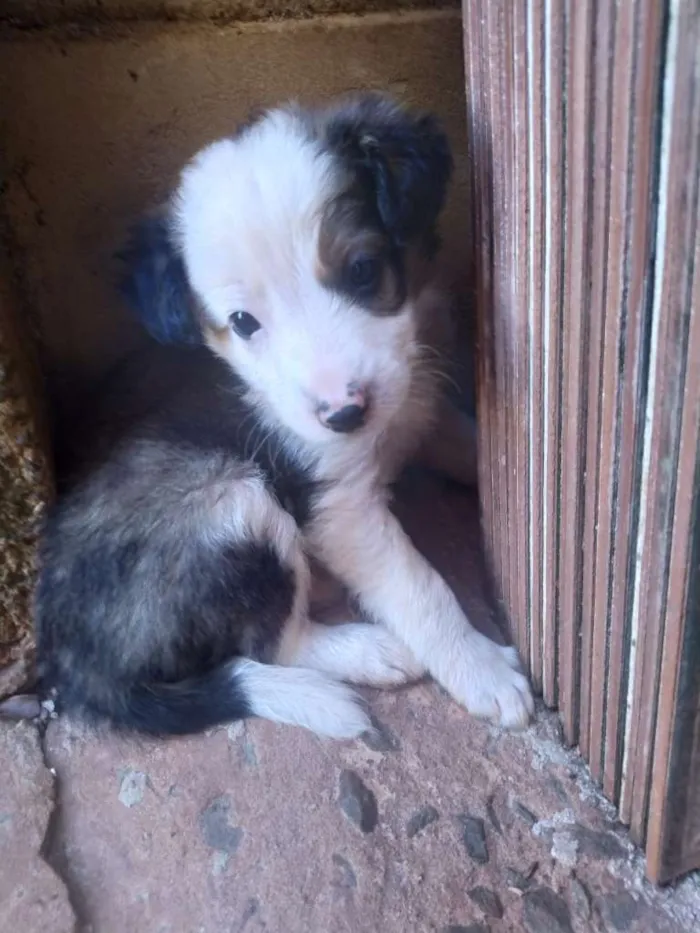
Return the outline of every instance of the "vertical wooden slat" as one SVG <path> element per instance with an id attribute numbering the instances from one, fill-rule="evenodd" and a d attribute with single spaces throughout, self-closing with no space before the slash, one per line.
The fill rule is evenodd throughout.
<path id="1" fill-rule="evenodd" d="M 503 378 L 501 384 L 501 402 L 505 432 L 505 453 L 503 467 L 506 486 L 506 519 L 513 531 L 507 542 L 507 573 L 502 583 L 506 606 L 519 642 L 523 635 L 522 620 L 518 617 L 517 598 L 518 587 L 517 514 L 515 470 L 517 466 L 515 383 L 516 330 L 515 319 L 517 312 L 516 305 L 517 271 L 513 254 L 513 233 L 516 227 L 507 216 L 507 206 L 517 203 L 513 181 L 514 165 L 513 128 L 514 100 L 514 67 L 510 4 L 505 0 L 495 0 L 490 6 L 490 24 L 498 36 L 491 59 L 491 76 L 498 93 L 497 102 L 499 116 L 493 125 L 499 127 L 500 138 L 492 150 L 494 170 L 494 201 L 498 230 L 494 245 L 497 258 L 494 295 L 494 307 L 499 325 Z"/>
<path id="2" fill-rule="evenodd" d="M 598 417 L 597 482 L 590 490 L 597 500 L 595 545 L 592 555 L 593 596 L 592 609 L 592 667 L 590 685 L 590 729 L 589 760 L 593 776 L 600 781 L 603 775 L 605 727 L 608 696 L 608 668 L 610 641 L 608 609 L 611 563 L 611 546 L 614 524 L 614 494 L 616 457 L 615 438 L 615 414 L 617 390 L 617 365 L 621 320 L 624 310 L 620 305 L 623 282 L 625 210 L 624 205 L 626 174 L 623 160 L 627 157 L 626 137 L 628 118 L 621 108 L 630 102 L 621 85 L 629 69 L 631 41 L 627 30 L 627 13 L 633 5 L 626 3 L 611 11 L 611 20 L 606 24 L 611 42 L 603 37 L 612 65 L 608 87 L 610 115 L 610 132 L 606 162 L 607 186 L 604 288 L 603 303 L 594 316 L 600 320 L 601 340 L 598 360 L 593 365 L 599 376 Z"/>
<path id="3" fill-rule="evenodd" d="M 641 841 L 645 837 L 658 700 L 672 512 L 672 499 L 679 429 L 675 414 L 682 386 L 679 356 L 683 351 L 676 314 L 672 314 L 676 283 L 681 272 L 679 251 L 672 242 L 676 234 L 670 215 L 681 193 L 684 180 L 673 172 L 674 126 L 670 117 L 675 103 L 677 76 L 675 70 L 679 37 L 678 8 L 677 4 L 669 24 L 662 110 L 664 118 L 659 189 L 659 205 L 656 238 L 649 380 L 640 498 L 641 515 L 635 574 L 634 630 L 633 639 L 637 646 L 628 740 L 628 758 L 622 800 L 623 818 L 630 820 L 633 835 Z"/>
<path id="4" fill-rule="evenodd" d="M 534 0 L 527 7 L 528 84 L 527 93 L 528 115 L 528 210 L 527 241 L 522 248 L 528 252 L 528 321 L 529 343 L 528 370 L 528 410 L 530 462 L 528 480 L 529 511 L 528 538 L 525 545 L 531 556 L 527 572 L 527 609 L 530 626 L 529 664 L 534 687 L 541 692 L 543 685 L 542 632 L 543 501 L 544 457 L 543 368 L 545 311 L 544 307 L 545 229 L 545 200 L 544 83 L 545 31 L 544 26 L 544 0 Z"/>
<path id="5" fill-rule="evenodd" d="M 545 203 L 544 338 L 544 438 L 543 527 L 544 559 L 541 571 L 542 584 L 543 668 L 543 698 L 550 706 L 556 705 L 558 698 L 557 672 L 559 593 L 559 524 L 561 409 L 562 303 L 564 282 L 563 271 L 563 237 L 565 221 L 565 198 L 563 129 L 568 114 L 566 75 L 566 13 L 564 5 L 554 0 L 545 0 L 544 30 L 545 34 Z"/>
<path id="6" fill-rule="evenodd" d="M 662 109 L 662 142 L 649 383 L 643 469 L 634 620 L 636 651 L 627 727 L 627 749 L 622 788 L 622 815 L 629 820 L 634 838 L 643 841 L 649 820 L 649 872 L 656 878 L 668 877 L 683 859 L 682 852 L 668 853 L 663 850 L 668 802 L 663 795 L 669 784 L 674 712 L 678 703 L 678 672 L 685 615 L 677 604 L 688 587 L 679 575 L 678 567 L 690 568 L 690 531 L 683 537 L 683 523 L 689 524 L 692 507 L 687 503 L 697 480 L 687 458 L 697 456 L 697 430 L 692 426 L 697 397 L 687 396 L 688 379 L 692 387 L 700 363 L 696 343 L 698 305 L 693 293 L 698 257 L 698 200 L 700 189 L 700 3 L 671 3 Z"/>
<path id="7" fill-rule="evenodd" d="M 500 72 L 492 67 L 492 58 L 499 55 L 498 43 L 503 40 L 492 8 L 478 18 L 479 49 L 484 68 L 484 95 L 487 138 L 483 154 L 487 160 L 482 167 L 482 196 L 484 200 L 484 216 L 488 215 L 488 241 L 485 245 L 488 250 L 489 274 L 483 269 L 484 292 L 481 310 L 491 318 L 492 348 L 494 366 L 491 393 L 494 404 L 490 412 L 498 429 L 495 456 L 491 466 L 494 472 L 498 520 L 508 520 L 508 484 L 506 470 L 507 436 L 506 423 L 505 368 L 503 349 L 501 315 L 494 312 L 499 305 L 499 261 L 503 232 L 497 225 L 504 222 L 496 198 L 503 198 L 503 182 L 494 153 L 495 141 L 493 136 L 494 116 L 501 112 L 500 90 L 498 80 Z M 507 607 L 510 602 L 510 556 L 507 543 L 499 542 L 496 548 L 498 555 L 496 561 L 498 590 Z M 487 36 L 494 37 L 491 43 L 487 41 Z"/>
<path id="8" fill-rule="evenodd" d="M 630 730 L 635 711 L 632 701 L 634 694 L 635 660 L 638 654 L 639 640 L 635 630 L 639 612 L 634 600 L 637 586 L 636 564 L 638 560 L 637 545 L 640 534 L 640 498 L 644 483 L 641 445 L 644 422 L 640 414 L 644 405 L 646 388 L 643 383 L 648 374 L 640 373 L 637 399 L 626 398 L 627 414 L 622 445 L 628 447 L 627 432 L 633 430 L 637 433 L 635 462 L 637 477 L 634 490 L 624 490 L 623 495 L 629 495 L 629 538 L 627 549 L 629 578 L 627 585 L 625 616 L 629 621 L 629 639 L 627 696 L 621 699 L 623 717 L 620 758 L 620 785 L 618 792 L 621 817 L 628 823 L 631 817 L 631 792 L 632 780 L 627 778 L 627 769 L 632 756 L 634 739 Z M 638 70 L 634 88 L 639 116 L 634 133 L 635 140 L 640 141 L 652 135 L 646 128 L 653 127 L 660 96 L 661 64 L 664 53 L 664 18 L 660 9 L 657 15 L 642 17 L 639 59 L 655 63 L 656 67 Z M 650 198 L 643 198 L 638 191 L 631 208 L 639 219 L 630 229 L 632 264 L 630 269 L 629 306 L 635 318 L 643 317 L 642 307 L 651 308 L 650 290 L 653 285 L 653 275 L 648 271 L 651 264 L 650 252 L 654 236 L 646 233 L 656 222 Z M 655 183 L 654 170 L 661 154 L 642 144 L 634 147 L 635 173 L 648 176 L 650 187 Z M 617 558 L 611 613 L 612 620 L 618 619 L 621 561 Z M 649 334 L 639 334 L 640 343 L 648 341 Z M 647 311 L 643 324 L 651 314 Z M 642 348 L 642 352 L 648 353 L 648 348 Z M 655 148 L 659 149 L 658 139 Z"/>
<path id="9" fill-rule="evenodd" d="M 516 277 L 514 298 L 515 306 L 510 318 L 513 330 L 514 368 L 514 425 L 516 437 L 515 480 L 517 589 L 515 603 L 519 633 L 518 644 L 525 660 L 530 657 L 530 610 L 528 596 L 530 529 L 529 495 L 530 450 L 529 441 L 529 359 L 531 352 L 528 315 L 529 299 L 529 254 L 528 247 L 529 175 L 532 170 L 529 159 L 528 80 L 529 64 L 527 34 L 527 10 L 524 4 L 508 5 L 511 19 L 514 80 L 512 135 L 513 143 L 513 194 L 518 203 L 517 223 L 513 225 L 512 251 Z"/>
<path id="10" fill-rule="evenodd" d="M 479 447 L 488 457 L 480 455 L 480 481 L 487 494 L 485 501 L 490 506 L 491 522 L 485 531 L 492 544 L 489 555 L 497 589 L 503 595 L 502 584 L 506 568 L 503 553 L 495 531 L 507 510 L 507 501 L 503 473 L 505 457 L 502 396 L 496 374 L 502 369 L 499 350 L 500 340 L 495 316 L 490 312 L 494 302 L 494 283 L 493 176 L 491 128 L 492 124 L 490 48 L 485 39 L 489 31 L 485 16 L 477 4 L 467 8 L 465 20 L 465 56 L 473 82 L 467 108 L 473 155 L 473 176 L 472 203 L 475 211 L 476 285 L 477 322 L 480 343 L 477 402 L 479 422 L 494 418 L 496 428 L 486 436 L 480 437 Z"/>
<path id="11" fill-rule="evenodd" d="M 606 606 L 607 627 L 609 632 L 603 760 L 603 788 L 611 799 L 618 801 L 624 748 L 624 735 L 630 652 L 631 560 L 637 529 L 637 492 L 640 484 L 641 436 L 639 413 L 643 391 L 647 348 L 646 323 L 650 306 L 646 285 L 651 256 L 650 220 L 657 145 L 654 132 L 663 20 L 660 7 L 651 9 L 642 0 L 620 7 L 620 41 L 625 48 L 616 83 L 613 126 L 625 131 L 622 140 L 613 135 L 612 175 L 622 178 L 616 196 L 611 197 L 611 215 L 620 207 L 625 221 L 619 232 L 625 248 L 620 251 L 619 269 L 609 266 L 617 276 L 617 289 L 608 288 L 607 304 L 618 311 L 616 332 L 614 428 L 603 435 L 615 449 L 612 480 L 614 523 L 607 554 L 599 552 L 600 561 L 610 561 L 610 583 Z"/>
<path id="12" fill-rule="evenodd" d="M 507 205 L 520 197 L 527 178 L 527 163 L 520 157 L 527 146 L 527 123 L 525 71 L 518 85 L 514 57 L 526 53 L 524 29 L 516 34 L 512 5 L 506 2 L 491 3 L 484 16 L 465 15 L 465 56 L 474 87 L 469 110 L 474 179 L 475 210 L 480 257 L 477 279 L 480 341 L 485 348 L 480 364 L 478 405 L 481 412 L 489 411 L 498 425 L 492 436 L 482 442 L 490 449 L 488 465 L 481 460 L 480 478 L 485 487 L 483 511 L 508 521 L 514 532 L 504 549 L 493 545 L 492 563 L 499 592 L 518 629 L 518 640 L 526 654 L 529 635 L 526 583 L 528 573 L 526 524 L 517 518 L 528 509 L 527 480 L 529 461 L 527 406 L 527 384 L 522 371 L 527 330 L 516 311 L 527 295 L 527 263 L 516 260 L 521 246 L 527 239 L 526 229 L 507 226 Z M 521 270 L 512 280 L 507 272 L 513 265 Z M 497 38 L 493 43 L 482 42 L 486 32 Z M 498 127 L 498 140 L 492 137 L 493 128 Z"/>
<path id="13" fill-rule="evenodd" d="M 614 627 L 610 626 L 609 605 L 613 554 L 616 546 L 623 546 L 624 542 L 615 540 L 618 468 L 632 473 L 633 463 L 628 462 L 621 466 L 617 440 L 617 415 L 621 342 L 626 322 L 626 246 L 629 144 L 631 111 L 629 95 L 634 58 L 633 33 L 635 4 L 629 2 L 618 5 L 613 32 L 614 50 L 611 89 L 611 132 L 609 162 L 609 192 L 606 284 L 602 347 L 599 464 L 597 531 L 594 558 L 594 663 L 592 683 L 599 685 L 591 697 L 591 723 L 595 739 L 590 745 L 590 763 L 594 778 L 603 782 L 608 719 L 617 712 L 616 702 L 619 698 L 621 659 L 618 651 L 624 632 L 621 616 Z M 613 659 L 613 650 L 617 658 L 617 666 Z"/>
<path id="14" fill-rule="evenodd" d="M 651 165 L 656 146 L 653 130 L 656 100 L 654 93 L 661 17 L 638 0 L 600 8 L 597 47 L 605 55 L 596 70 L 598 115 L 595 138 L 594 178 L 601 180 L 594 200 L 596 215 L 592 233 L 591 346 L 588 371 L 588 427 L 584 569 L 584 602 L 581 691 L 582 721 L 581 745 L 593 772 L 613 799 L 617 797 L 620 775 L 628 651 L 629 542 L 635 526 L 634 491 L 639 480 L 635 452 L 638 446 L 637 419 L 645 309 L 644 283 L 649 256 L 648 209 L 651 198 Z"/>
<path id="15" fill-rule="evenodd" d="M 491 321 L 482 304 L 489 291 L 488 281 L 484 281 L 489 269 L 488 216 L 484 216 L 484 200 L 481 187 L 483 168 L 488 162 L 486 151 L 488 126 L 484 102 L 484 67 L 480 56 L 481 42 L 469 40 L 479 36 L 479 23 L 473 6 L 464 9 L 465 68 L 470 95 L 467 110 L 467 150 L 471 168 L 471 184 L 470 203 L 472 211 L 471 241 L 476 257 L 477 348 L 476 359 L 476 380 L 479 387 L 477 402 L 480 422 L 493 409 L 492 388 L 494 382 Z M 497 509 L 497 483 L 492 466 L 498 457 L 496 432 L 481 434 L 479 441 L 481 452 L 478 463 L 479 475 L 480 505 L 487 552 L 491 558 L 496 579 L 501 575 L 498 560 L 498 550 L 493 534 L 496 525 Z"/>
<path id="16" fill-rule="evenodd" d="M 583 311 L 587 304 L 589 267 L 590 151 L 591 96 L 593 36 L 593 3 L 578 2 L 571 5 L 571 23 L 568 31 L 569 55 L 568 99 L 570 103 L 566 129 L 567 168 L 566 177 L 567 216 L 565 226 L 564 283 L 563 407 L 565 415 L 562 426 L 560 561 L 559 705 L 566 739 L 572 744 L 578 739 L 578 672 L 579 656 L 582 511 L 583 440 L 585 425 L 584 367 L 587 336 L 587 326 Z"/>
<path id="17" fill-rule="evenodd" d="M 485 363 L 480 364 L 481 471 L 487 539 L 516 640 L 547 703 L 559 707 L 567 740 L 578 741 L 594 773 L 639 842 L 647 842 L 650 877 L 663 880 L 700 863 L 700 684 L 692 668 L 700 659 L 700 497 L 700 259 L 698 242 L 700 177 L 700 0 L 581 2 L 464 0 L 466 49 L 472 86 L 466 86 L 472 114 L 477 236 L 480 247 L 479 306 Z"/>
<path id="18" fill-rule="evenodd" d="M 582 551 L 582 591 L 580 686 L 580 726 L 579 743 L 583 754 L 590 756 L 602 728 L 600 708 L 602 693 L 593 669 L 598 667 L 594 658 L 595 600 L 596 585 L 595 558 L 598 533 L 600 442 L 601 373 L 605 310 L 609 213 L 611 98 L 610 88 L 612 67 L 614 59 L 614 21 L 616 6 L 604 2 L 598 8 L 595 28 L 597 37 L 594 66 L 591 168 L 591 202 L 590 277 L 588 339 L 587 430 L 586 443 L 586 492 L 584 505 Z"/>
<path id="19" fill-rule="evenodd" d="M 700 463 L 700 316 L 697 312 L 700 307 L 700 202 L 697 178 L 694 196 L 694 244 L 688 252 L 688 277 L 693 279 L 683 309 L 689 322 L 677 480 L 668 582 L 668 593 L 660 681 L 662 685 L 656 728 L 648 827 L 648 873 L 654 881 L 664 881 L 700 865 L 700 685 L 698 676 L 700 657 Z M 699 118 L 693 125 L 700 132 Z"/>

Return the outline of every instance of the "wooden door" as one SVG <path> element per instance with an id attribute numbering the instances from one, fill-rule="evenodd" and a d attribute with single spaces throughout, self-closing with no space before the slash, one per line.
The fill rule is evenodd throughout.
<path id="1" fill-rule="evenodd" d="M 561 0 L 463 0 L 466 83 L 473 189 L 473 246 L 476 252 L 479 331 L 480 494 L 487 550 L 518 645 L 547 704 L 559 708 L 568 742 L 578 744 L 596 777 L 639 843 L 646 846 L 649 877 L 662 882 L 700 865 L 700 0 Z"/>

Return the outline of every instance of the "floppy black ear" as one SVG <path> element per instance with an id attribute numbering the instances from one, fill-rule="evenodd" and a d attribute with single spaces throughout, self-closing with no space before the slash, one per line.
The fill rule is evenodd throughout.
<path id="1" fill-rule="evenodd" d="M 150 334 L 160 343 L 196 344 L 201 342 L 201 334 L 194 311 L 193 298 L 182 259 L 172 241 L 166 215 L 147 217 L 133 229 L 128 244 L 118 257 L 124 267 L 120 281 L 120 290 L 127 303 Z"/>
<path id="2" fill-rule="evenodd" d="M 432 238 L 436 222 L 443 206 L 452 169 L 452 158 L 447 137 L 436 118 L 430 114 L 411 111 L 400 106 L 390 99 L 379 94 L 367 94 L 359 97 L 330 116 L 326 128 L 326 137 L 329 147 L 337 152 L 372 185 L 379 215 L 387 231 L 399 246 L 425 238 L 427 242 Z"/>

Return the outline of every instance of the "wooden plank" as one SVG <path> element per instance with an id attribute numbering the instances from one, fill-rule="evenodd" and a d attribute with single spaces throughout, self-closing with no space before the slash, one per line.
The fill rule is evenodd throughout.
<path id="1" fill-rule="evenodd" d="M 473 250 L 474 278 L 473 282 L 476 319 L 475 373 L 477 413 L 479 424 L 485 420 L 481 409 L 488 410 L 485 397 L 489 381 L 490 342 L 484 328 L 484 317 L 479 308 L 481 291 L 479 280 L 481 264 L 480 259 L 480 240 L 483 223 L 481 216 L 483 207 L 477 182 L 478 168 L 482 161 L 481 152 L 483 134 L 480 102 L 481 82 L 481 71 L 478 60 L 478 49 L 471 40 L 475 32 L 474 24 L 470 20 L 470 8 L 465 5 L 463 15 L 463 26 L 465 69 L 468 102 L 467 111 L 467 133 L 466 146 L 468 163 L 470 167 L 470 199 L 471 211 L 468 249 Z M 492 432 L 482 431 L 479 437 L 478 477 L 481 519 L 487 555 L 491 556 L 494 549 L 493 533 L 495 516 L 491 466 L 492 460 L 491 444 Z"/>
<path id="2" fill-rule="evenodd" d="M 527 576 L 528 594 L 527 598 L 530 627 L 529 662 L 532 681 L 536 690 L 542 690 L 543 678 L 543 603 L 542 599 L 543 575 L 544 439 L 544 368 L 543 364 L 545 311 L 544 304 L 545 232 L 545 151 L 544 128 L 544 69 L 545 55 L 544 0 L 533 0 L 527 6 L 528 81 L 528 222 L 527 231 L 528 271 L 528 335 L 529 339 L 528 368 L 529 477 L 529 507 L 527 551 L 530 557 Z"/>
<path id="3" fill-rule="evenodd" d="M 609 187 L 606 290 L 603 332 L 601 377 L 598 507 L 594 576 L 595 580 L 593 610 L 593 662 L 592 683 L 600 686 L 591 692 L 591 728 L 594 738 L 590 744 L 589 763 L 594 777 L 602 782 L 604 774 L 607 722 L 617 711 L 616 705 L 620 692 L 621 663 L 615 665 L 612 658 L 613 642 L 618 647 L 624 632 L 623 618 L 617 617 L 612 625 L 609 603 L 613 552 L 622 542 L 616 539 L 617 488 L 621 455 L 627 458 L 622 470 L 631 471 L 631 451 L 619 451 L 617 444 L 617 415 L 620 380 L 619 362 L 624 329 L 627 323 L 626 290 L 628 175 L 631 113 L 630 91 L 634 61 L 633 32 L 634 3 L 619 4 L 614 28 L 615 38 L 611 87 L 612 110 L 609 164 L 610 183 Z"/>
<path id="4" fill-rule="evenodd" d="M 640 523 L 633 612 L 633 677 L 628 697 L 627 748 L 624 761 L 621 800 L 621 817 L 630 822 L 633 837 L 642 844 L 646 836 L 653 764 L 658 752 L 656 745 L 659 702 L 669 688 L 661 678 L 661 660 L 664 649 L 672 530 L 681 426 L 680 415 L 686 364 L 688 299 L 683 290 L 691 264 L 694 217 L 693 191 L 697 192 L 700 94 L 696 88 L 699 24 L 698 4 L 673 3 L 668 30 L 662 109 L 661 153 L 649 381 L 640 500 Z"/>
<path id="5" fill-rule="evenodd" d="M 563 261 L 565 210 L 565 160 L 563 132 L 567 117 L 566 96 L 563 92 L 567 51 L 565 6 L 552 0 L 546 0 L 544 29 L 546 53 L 545 76 L 545 194 L 544 341 L 544 395 L 546 400 L 544 422 L 543 538 L 544 553 L 542 594 L 543 658 L 543 697 L 548 705 L 555 706 L 558 698 L 559 536 L 560 462 L 561 442 L 562 304 L 564 284 Z"/>
<path id="6" fill-rule="evenodd" d="M 647 835 L 647 871 L 652 880 L 661 882 L 700 865 L 700 685 L 697 674 L 700 649 L 698 590 L 700 583 L 698 527 L 700 491 L 700 3 L 690 2 L 675 6 L 670 41 L 675 43 L 673 67 L 666 80 L 672 86 L 665 115 L 668 124 L 668 170 L 663 202 L 672 222 L 667 232 L 665 271 L 661 284 L 660 309 L 668 319 L 670 344 L 664 349 L 668 380 L 659 388 L 666 404 L 658 411 L 659 421 L 672 421 L 679 434 L 673 486 L 669 496 L 672 516 L 668 558 L 657 715 L 655 720 Z M 644 814 L 633 807 L 633 827 L 638 833 Z M 677 404 L 671 409 L 669 394 Z"/>
<path id="7" fill-rule="evenodd" d="M 570 27 L 568 31 L 569 55 L 567 74 L 567 97 L 569 104 L 566 127 L 566 192 L 567 218 L 565 226 L 563 377 L 563 402 L 561 477 L 560 575 L 559 650 L 558 668 L 559 692 L 558 702 L 566 740 L 573 745 L 578 739 L 579 640 L 581 596 L 581 565 L 580 556 L 582 531 L 583 459 L 585 424 L 584 368 L 586 359 L 587 321 L 584 311 L 587 307 L 589 266 L 590 154 L 591 96 L 594 4 L 587 1 L 572 4 Z"/>
<path id="8" fill-rule="evenodd" d="M 614 527 L 607 558 L 610 564 L 610 585 L 606 614 L 608 621 L 608 670 L 603 753 L 603 789 L 611 799 L 618 801 L 622 766 L 631 634 L 631 559 L 637 532 L 637 497 L 641 479 L 641 439 L 639 410 L 645 388 L 646 322 L 650 299 L 647 283 L 652 241 L 650 217 L 657 145 L 654 130 L 657 106 L 663 23 L 661 8 L 650 10 L 643 0 L 636 0 L 620 7 L 626 55 L 621 55 L 620 90 L 615 96 L 620 105 L 613 109 L 613 126 L 624 132 L 624 140 L 613 135 L 613 151 L 621 156 L 612 159 L 612 174 L 625 179 L 617 200 L 610 200 L 613 215 L 618 204 L 625 216 L 624 251 L 617 274 L 618 290 L 608 289 L 608 300 L 619 312 L 615 336 L 617 343 L 615 429 L 607 435 L 616 452 L 613 483 L 614 499 Z M 601 564 L 606 555 L 599 553 Z"/>
<path id="9" fill-rule="evenodd" d="M 481 204 L 475 215 L 481 266 L 479 302 L 483 340 L 481 472 L 489 546 L 520 649 L 547 704 L 559 706 L 567 741 L 576 741 L 637 841 L 647 843 L 649 876 L 662 881 L 700 863 L 700 529 L 700 214 L 700 0 L 677 0 L 651 8 L 642 0 L 621 0 L 616 4 L 465 0 L 465 43 L 472 84 L 467 90 L 473 114 L 475 185 Z"/>
<path id="10" fill-rule="evenodd" d="M 700 665 L 700 201 L 696 183 L 695 198 L 695 246 L 692 257 L 693 283 L 690 301 L 684 309 L 689 320 L 682 420 L 668 584 L 668 594 L 660 681 L 662 685 L 655 734 L 655 750 L 652 770 L 647 843 L 647 872 L 654 882 L 663 882 L 700 865 L 700 682 L 698 676 Z"/>
<path id="11" fill-rule="evenodd" d="M 475 254 L 475 294 L 477 333 L 477 357 L 476 380 L 478 422 L 482 429 L 479 433 L 479 490 L 486 547 L 494 580 L 498 587 L 501 573 L 499 543 L 495 532 L 500 514 L 498 478 L 495 466 L 499 457 L 499 436 L 497 431 L 484 429 L 494 416 L 496 403 L 495 392 L 495 352 L 491 315 L 487 312 L 490 292 L 491 262 L 490 224 L 491 212 L 486 169 L 489 164 L 489 150 L 486 93 L 487 73 L 482 55 L 481 26 L 477 7 L 473 4 L 465 4 L 464 11 L 465 62 L 468 77 L 467 88 L 467 120 L 469 153 L 472 170 L 471 202 L 473 213 L 472 243 Z"/>
<path id="12" fill-rule="evenodd" d="M 502 467 L 506 493 L 506 522 L 509 532 L 504 542 L 507 572 L 503 585 L 506 608 L 512 623 L 513 633 L 519 645 L 522 633 L 517 606 L 518 577 L 516 480 L 516 418 L 514 333 L 517 310 L 515 290 L 516 276 L 512 251 L 513 231 L 517 221 L 518 204 L 514 189 L 514 150 L 513 137 L 514 89 L 514 56 L 512 44 L 511 7 L 508 0 L 493 0 L 489 5 L 489 25 L 491 37 L 491 82 L 498 95 L 492 102 L 499 101 L 491 115 L 494 138 L 492 150 L 494 169 L 494 219 L 497 231 L 494 242 L 496 268 L 493 311 L 499 336 L 502 365 L 501 396 L 505 437 L 505 453 Z"/>
<path id="13" fill-rule="evenodd" d="M 489 557 L 497 591 L 502 597 L 504 572 L 501 536 L 496 534 L 505 514 L 506 505 L 501 474 L 505 451 L 503 444 L 502 416 L 497 373 L 499 368 L 498 337 L 493 316 L 494 268 L 493 243 L 493 185 L 490 71 L 486 38 L 486 26 L 478 3 L 466 4 L 465 28 L 466 58 L 470 64 L 471 83 L 469 89 L 467 108 L 471 133 L 474 168 L 473 202 L 475 210 L 476 282 L 477 323 L 480 347 L 477 389 L 478 420 L 480 428 L 479 444 L 480 477 L 483 485 L 490 493 L 486 501 L 490 506 L 491 522 L 487 524 L 487 535 L 490 539 Z"/>
<path id="14" fill-rule="evenodd" d="M 488 341 L 487 352 L 490 359 L 489 382 L 482 394 L 487 408 L 482 404 L 479 428 L 484 431 L 484 417 L 491 426 L 492 445 L 490 466 L 494 499 L 495 529 L 506 516 L 507 500 L 501 474 L 501 465 L 505 455 L 498 371 L 501 365 L 498 334 L 493 314 L 495 263 L 494 248 L 493 160 L 492 156 L 493 136 L 491 121 L 491 73 L 488 47 L 484 41 L 488 31 L 488 24 L 477 9 L 474 24 L 473 46 L 477 53 L 481 78 L 479 99 L 481 144 L 479 161 L 476 172 L 478 195 L 481 201 L 479 241 L 481 250 L 478 273 L 478 309 L 481 327 Z M 503 598 L 503 578 L 508 569 L 504 564 L 503 541 L 494 533 L 494 546 L 491 556 L 498 595 Z"/>
<path id="15" fill-rule="evenodd" d="M 601 374 L 606 299 L 609 211 L 612 64 L 614 60 L 614 32 L 615 6 L 602 3 L 597 10 L 593 100 L 593 134 L 591 160 L 592 207 L 590 249 L 590 285 L 588 335 L 589 354 L 586 394 L 587 400 L 586 449 L 586 490 L 583 519 L 581 641 L 580 682 L 580 722 L 579 743 L 582 753 L 588 757 L 601 736 L 602 718 L 597 707 L 602 690 L 594 688 L 593 670 L 598 666 L 594 657 L 595 584 L 595 557 L 598 532 L 600 442 Z"/>
<path id="16" fill-rule="evenodd" d="M 531 561 L 530 544 L 529 475 L 531 467 L 531 455 L 529 443 L 529 360 L 531 353 L 529 329 L 529 271 L 530 261 L 528 235 L 529 193 L 529 141 L 528 74 L 530 65 L 528 54 L 527 9 L 525 4 L 509 5 L 512 36 L 512 54 L 514 81 L 512 130 L 513 171 L 512 190 L 517 206 L 512 238 L 512 261 L 515 275 L 514 290 L 514 307 L 510 316 L 513 360 L 513 402 L 515 445 L 515 469 L 514 473 L 516 544 L 516 581 L 515 606 L 521 655 L 526 659 L 530 658 L 531 620 L 528 593 L 529 570 Z"/>

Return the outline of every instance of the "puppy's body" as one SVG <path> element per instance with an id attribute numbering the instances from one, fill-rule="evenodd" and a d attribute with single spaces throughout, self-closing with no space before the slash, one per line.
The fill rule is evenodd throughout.
<path id="1" fill-rule="evenodd" d="M 175 198 L 165 213 L 145 226 L 128 255 L 130 300 L 154 336 L 163 342 L 206 343 L 209 349 L 163 347 L 123 368 L 103 406 L 96 444 L 53 513 L 45 535 L 36 604 L 40 673 L 45 690 L 56 690 L 59 705 L 158 735 L 189 732 L 249 715 L 295 723 L 332 736 L 352 736 L 367 728 L 367 717 L 341 680 L 391 686 L 429 671 L 472 711 L 514 726 L 526 722 L 532 700 L 511 650 L 498 647 L 472 630 L 447 586 L 412 547 L 388 509 L 388 485 L 436 420 L 439 402 L 431 334 L 444 313 L 444 301 L 426 273 L 449 170 L 447 143 L 432 119 L 407 114 L 381 99 L 369 98 L 329 111 L 275 110 L 240 135 L 205 149 L 184 172 Z M 376 624 L 351 623 L 330 629 L 310 621 L 310 557 L 325 567 L 349 589 Z"/>

